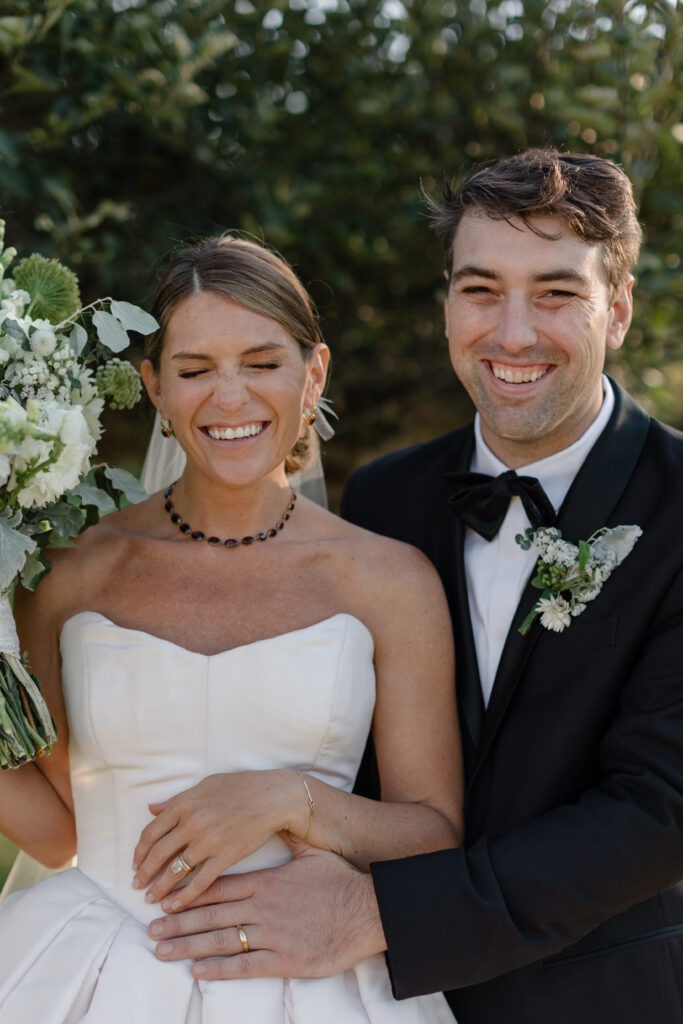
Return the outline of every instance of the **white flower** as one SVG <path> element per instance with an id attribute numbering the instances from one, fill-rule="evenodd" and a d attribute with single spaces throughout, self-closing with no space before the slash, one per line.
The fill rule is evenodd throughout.
<path id="1" fill-rule="evenodd" d="M 4 486 L 8 481 L 11 471 L 11 464 L 8 455 L 3 453 L 4 454 L 0 454 L 0 487 Z"/>
<path id="2" fill-rule="evenodd" d="M 56 347 L 56 337 L 53 330 L 42 328 L 38 330 L 34 330 L 29 339 L 29 344 L 32 350 L 37 356 L 44 357 L 51 355 L 54 351 Z"/>
<path id="3" fill-rule="evenodd" d="M 552 598 L 541 598 L 537 603 L 537 608 L 541 616 L 541 625 L 544 627 L 553 631 L 560 632 L 570 625 L 571 620 L 571 616 L 568 602 L 561 597 L 556 597 Z"/>
<path id="4" fill-rule="evenodd" d="M 29 479 L 17 495 L 17 501 L 23 507 L 41 507 L 57 499 L 76 485 L 81 475 L 89 470 L 90 457 L 95 447 L 95 442 L 80 406 L 65 409 L 52 402 L 46 402 L 43 407 L 40 424 L 41 430 L 60 439 L 65 446 L 56 461 Z M 49 457 L 53 446 L 51 442 L 34 438 L 24 440 L 15 458 L 11 486 L 16 483 L 16 475 L 26 470 L 32 458 L 42 462 Z"/>

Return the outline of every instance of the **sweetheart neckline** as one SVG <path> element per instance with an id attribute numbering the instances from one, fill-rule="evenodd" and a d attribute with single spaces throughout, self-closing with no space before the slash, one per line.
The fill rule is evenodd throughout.
<path id="1" fill-rule="evenodd" d="M 339 612 L 300 628 L 283 632 L 270 637 L 266 637 L 207 655 L 201 652 L 192 650 L 167 639 L 146 631 L 132 627 L 121 626 L 105 615 L 95 610 L 84 609 L 65 619 L 60 630 L 60 641 L 66 626 L 83 616 L 95 616 L 102 622 L 121 632 L 133 633 L 159 643 L 164 644 L 190 655 L 194 655 L 208 660 L 276 641 L 284 638 L 301 634 L 331 623 L 336 619 L 347 619 L 357 624 L 368 635 L 374 652 L 374 638 L 369 628 L 357 616 L 347 612 Z"/>

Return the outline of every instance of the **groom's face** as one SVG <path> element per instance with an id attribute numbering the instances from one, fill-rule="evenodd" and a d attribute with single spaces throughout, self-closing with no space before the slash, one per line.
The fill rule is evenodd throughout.
<path id="1" fill-rule="evenodd" d="M 534 225 L 553 238 L 541 237 L 516 218 L 511 223 L 476 212 L 467 212 L 460 223 L 455 240 L 451 281 L 445 305 L 446 329 L 453 367 L 480 413 L 483 436 L 490 448 L 511 468 L 522 466 L 567 447 L 583 433 L 598 413 L 602 398 L 601 375 L 607 346 L 618 349 L 630 323 L 632 278 L 611 301 L 599 245 L 584 242 L 558 216 L 535 217 Z"/>

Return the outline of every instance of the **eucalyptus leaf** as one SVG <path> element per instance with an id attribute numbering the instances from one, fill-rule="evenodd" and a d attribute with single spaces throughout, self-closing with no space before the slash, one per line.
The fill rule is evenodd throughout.
<path id="1" fill-rule="evenodd" d="M 83 351 L 88 340 L 88 336 L 86 330 L 79 324 L 74 324 L 73 328 L 68 338 L 68 344 L 76 355 L 80 356 Z"/>
<path id="2" fill-rule="evenodd" d="M 4 516 L 0 516 L 0 591 L 6 590 L 14 578 L 22 569 L 26 560 L 26 556 L 31 554 L 36 548 L 36 542 L 31 538 L 26 536 L 14 528 L 12 523 L 17 521 L 15 516 L 10 519 Z"/>
<path id="3" fill-rule="evenodd" d="M 136 477 L 124 470 L 114 467 L 106 467 L 104 471 L 106 477 L 118 490 L 122 492 L 127 501 L 133 504 L 143 501 L 149 496 Z"/>
<path id="4" fill-rule="evenodd" d="M 21 573 L 21 582 L 25 589 L 33 592 L 44 575 L 50 571 L 51 567 L 49 563 L 42 555 L 40 551 L 33 551 L 27 558 Z"/>
<path id="5" fill-rule="evenodd" d="M 8 317 L 4 322 L 1 329 L 3 333 L 10 336 L 20 342 L 25 342 L 27 339 L 26 333 L 16 321 Z"/>
<path id="6" fill-rule="evenodd" d="M 116 505 L 112 497 L 104 491 L 97 487 L 85 481 L 81 481 L 77 486 L 73 488 L 70 494 L 80 497 L 83 505 L 94 505 L 101 512 L 109 512 L 115 510 Z"/>
<path id="7" fill-rule="evenodd" d="M 97 331 L 98 336 L 101 344 L 111 351 L 116 353 L 124 350 L 129 344 L 129 339 L 127 334 L 118 319 L 107 312 L 102 310 L 99 310 L 93 314 L 92 319 Z"/>
<path id="8" fill-rule="evenodd" d="M 110 306 L 111 312 L 121 323 L 126 330 L 133 330 L 144 335 L 148 335 L 158 329 L 159 325 L 153 316 L 135 305 L 127 302 L 112 300 Z"/>

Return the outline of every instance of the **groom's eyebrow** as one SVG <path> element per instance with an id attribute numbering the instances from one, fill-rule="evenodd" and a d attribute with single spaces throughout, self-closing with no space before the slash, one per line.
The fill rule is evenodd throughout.
<path id="1" fill-rule="evenodd" d="M 494 280 L 500 277 L 495 271 L 474 265 L 468 264 L 454 271 L 451 276 L 451 281 L 453 282 L 465 277 L 472 276 L 481 277 Z"/>

